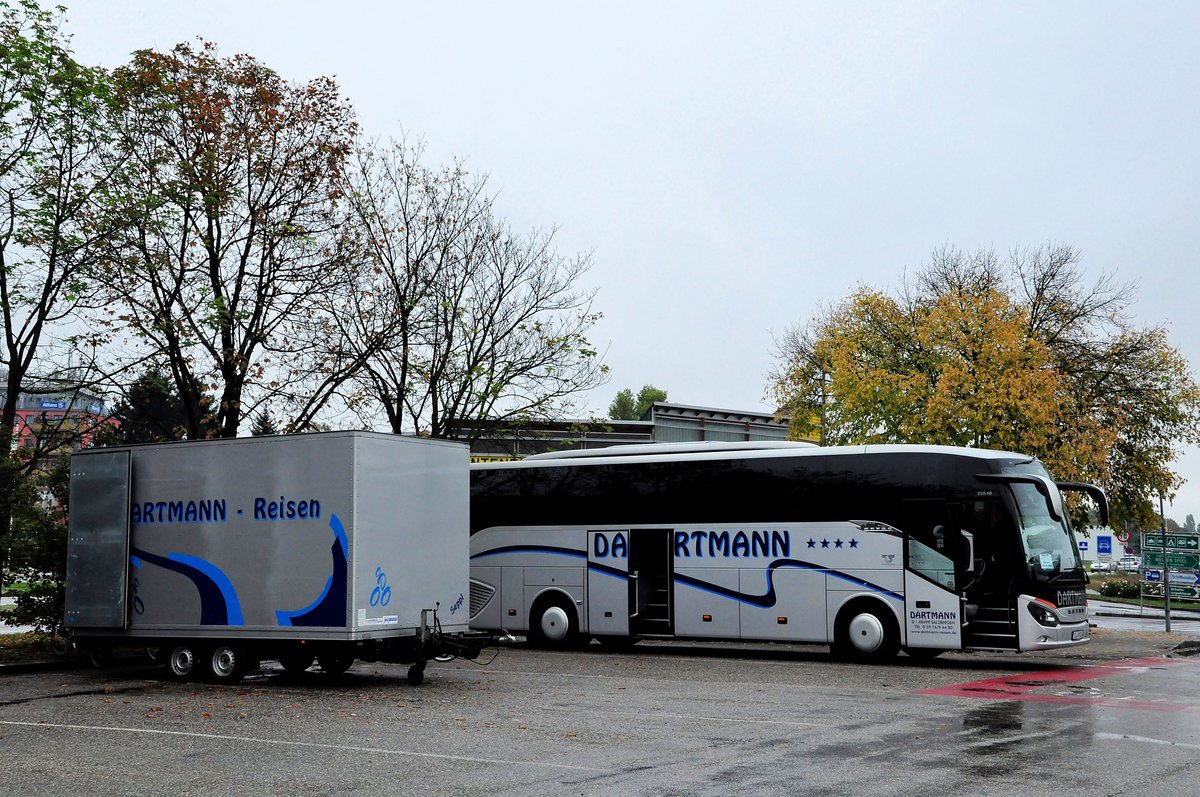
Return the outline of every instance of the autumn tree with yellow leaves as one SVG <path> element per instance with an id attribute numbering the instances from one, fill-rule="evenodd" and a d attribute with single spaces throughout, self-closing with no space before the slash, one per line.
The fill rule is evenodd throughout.
<path id="1" fill-rule="evenodd" d="M 1098 482 L 1109 492 L 1115 522 L 1151 523 L 1156 495 L 1171 495 L 1181 481 L 1171 467 L 1180 445 L 1200 442 L 1200 391 L 1184 358 L 1170 345 L 1163 327 L 1137 327 L 1126 316 L 1135 290 L 1106 276 L 1086 284 L 1077 251 L 1068 246 L 1016 251 L 1003 261 L 990 251 L 967 253 L 947 247 L 934 253 L 929 264 L 908 275 L 894 294 L 861 286 L 839 304 L 788 330 L 777 340 L 778 358 L 771 389 L 783 412 L 792 416 L 792 435 L 829 444 L 887 443 L 940 444 L 1010 450 L 1038 456 L 1059 479 Z"/>

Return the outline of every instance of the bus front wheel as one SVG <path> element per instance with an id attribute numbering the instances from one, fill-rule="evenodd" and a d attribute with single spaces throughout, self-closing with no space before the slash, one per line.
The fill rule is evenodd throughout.
<path id="1" fill-rule="evenodd" d="M 569 647 L 575 643 L 578 636 L 578 622 L 573 608 L 564 596 L 556 596 L 541 599 L 536 603 L 530 616 L 529 638 L 533 644 L 540 647 L 561 649 Z"/>
<path id="2" fill-rule="evenodd" d="M 848 605 L 839 612 L 835 629 L 834 653 L 841 657 L 860 662 L 878 662 L 887 660 L 895 656 L 899 648 L 899 633 L 896 621 L 891 612 L 874 601 L 858 601 Z"/>

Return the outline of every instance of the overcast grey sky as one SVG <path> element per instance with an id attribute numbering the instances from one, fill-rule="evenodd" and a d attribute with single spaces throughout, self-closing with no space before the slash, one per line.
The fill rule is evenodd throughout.
<path id="1" fill-rule="evenodd" d="M 558 224 L 563 253 L 590 251 L 602 320 L 594 334 L 612 369 L 612 383 L 589 398 L 590 410 L 602 415 L 617 389 L 653 383 L 681 403 L 765 411 L 765 376 L 772 363 L 772 335 L 864 283 L 886 289 L 943 243 L 969 250 L 1067 243 L 1079 249 L 1092 279 L 1107 271 L 1141 283 L 1134 312 L 1146 324 L 1167 324 L 1172 342 L 1195 365 L 1200 359 L 1194 255 L 1200 250 L 1200 47 L 1200 3 L 730 3 L 690 2 L 520 3 L 283 2 L 67 0 L 76 54 L 83 62 L 117 67 L 137 48 L 167 48 L 200 35 L 217 43 L 225 55 L 247 51 L 295 82 L 334 74 L 372 136 L 422 136 L 433 164 L 461 155 L 499 191 L 501 212 L 517 229 Z M 1167 514 L 1200 516 L 1200 451 L 1189 450 L 1178 465 L 1190 481 Z"/>

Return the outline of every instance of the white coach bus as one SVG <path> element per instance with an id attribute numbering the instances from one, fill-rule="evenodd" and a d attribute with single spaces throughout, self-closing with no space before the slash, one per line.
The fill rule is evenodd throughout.
<path id="1" fill-rule="evenodd" d="M 591 639 L 624 644 L 642 637 L 789 641 L 831 644 L 835 653 L 860 660 L 885 660 L 902 648 L 915 657 L 956 649 L 1037 650 L 1088 642 L 1084 573 L 1061 491 L 1080 490 L 1095 499 L 1102 524 L 1108 521 L 1104 492 L 1090 484 L 1056 483 L 1036 459 L 1010 452 L 931 446 L 816 447 L 806 443 L 647 444 L 541 455 L 524 460 L 471 466 L 471 627 L 527 634 L 534 643 L 561 647 Z"/>

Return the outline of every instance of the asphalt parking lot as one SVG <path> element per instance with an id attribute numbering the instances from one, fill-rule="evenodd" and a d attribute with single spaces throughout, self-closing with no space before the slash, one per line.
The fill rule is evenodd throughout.
<path id="1" fill-rule="evenodd" d="M 0 673 L 0 751 L 7 793 L 20 794 L 440 794 L 896 794 L 922 790 L 982 794 L 1044 794 L 1048 787 L 1069 792 L 1140 793 L 1153 781 L 1155 794 L 1192 794 L 1200 766 L 1200 664 L 1183 636 L 1097 630 L 1090 646 L 1043 654 L 954 653 L 921 666 L 902 656 L 889 665 L 867 666 L 834 661 L 823 646 L 644 643 L 623 654 L 597 647 L 565 653 L 506 647 L 487 666 L 469 662 L 431 663 L 423 686 L 411 687 L 400 666 L 360 664 L 336 680 L 314 670 L 295 680 L 270 665 L 237 688 L 167 682 L 140 659 L 105 672 L 86 669 Z"/>

